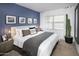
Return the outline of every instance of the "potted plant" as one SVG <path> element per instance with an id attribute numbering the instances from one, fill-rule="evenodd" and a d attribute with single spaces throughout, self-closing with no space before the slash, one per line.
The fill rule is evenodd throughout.
<path id="1" fill-rule="evenodd" d="M 70 43 L 74 42 L 73 41 L 73 37 L 71 35 L 71 28 L 70 19 L 68 18 L 68 14 L 66 14 L 66 33 L 65 38 L 65 42 Z"/>

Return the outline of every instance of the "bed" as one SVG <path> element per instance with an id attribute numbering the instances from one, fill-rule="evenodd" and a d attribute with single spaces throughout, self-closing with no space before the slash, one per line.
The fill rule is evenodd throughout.
<path id="1" fill-rule="evenodd" d="M 29 52 L 31 56 L 50 56 L 51 53 L 54 47 L 59 40 L 58 40 L 58 35 L 56 33 L 52 33 L 52 32 L 40 31 L 35 34 L 32 35 L 31 34 L 23 37 L 21 33 L 21 30 L 23 30 L 23 29 L 28 29 L 29 27 L 36 27 L 36 26 L 29 26 L 29 27 L 13 27 L 11 28 L 12 35 L 14 40 L 14 45 L 22 49 L 22 50 L 24 50 L 25 52 Z M 14 31 L 16 31 L 16 33 Z M 19 35 L 18 33 L 20 33 Z M 46 36 L 46 35 L 48 35 Z M 19 32 L 18 31 L 19 31 Z M 15 35 L 16 34 L 16 35 Z M 44 37 L 45 37 L 45 38 Z M 43 38 L 44 38 L 44 39 Z M 40 43 L 39 43 L 40 42 Z"/>

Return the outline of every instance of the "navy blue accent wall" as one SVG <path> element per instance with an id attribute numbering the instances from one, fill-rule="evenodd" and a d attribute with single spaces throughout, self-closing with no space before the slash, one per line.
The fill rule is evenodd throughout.
<path id="1" fill-rule="evenodd" d="M 29 18 L 29 17 L 33 19 L 36 18 L 39 20 L 37 22 L 39 23 L 35 24 L 34 23 L 30 25 L 40 25 L 40 13 L 30 9 L 26 8 L 22 6 L 16 5 L 18 4 L 10 3 L 3 3 L 1 4 L 0 5 L 0 35 L 3 35 L 4 34 L 4 30 L 7 28 L 8 29 L 13 26 L 26 26 L 30 24 L 25 23 L 27 24 L 19 24 L 18 21 L 19 16 L 20 17 L 24 17 Z M 15 24 L 11 24 L 9 25 L 5 23 L 6 19 L 6 15 L 16 16 L 17 20 L 17 23 Z M 27 20 L 26 21 L 27 23 Z"/>

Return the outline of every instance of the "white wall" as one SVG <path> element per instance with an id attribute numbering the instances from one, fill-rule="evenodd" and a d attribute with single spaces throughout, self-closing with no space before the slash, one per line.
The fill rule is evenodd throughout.
<path id="1" fill-rule="evenodd" d="M 48 16 L 60 15 L 64 15 L 68 14 L 68 16 L 70 19 L 71 24 L 72 28 L 71 35 L 74 36 L 74 14 L 75 6 L 73 6 L 73 7 L 65 9 L 59 9 L 55 10 L 47 11 L 40 13 L 40 27 L 44 30 L 45 30 L 44 25 L 45 27 L 44 22 L 45 24 L 44 20 L 45 22 L 45 17 Z M 60 34 L 61 36 L 61 33 Z"/>

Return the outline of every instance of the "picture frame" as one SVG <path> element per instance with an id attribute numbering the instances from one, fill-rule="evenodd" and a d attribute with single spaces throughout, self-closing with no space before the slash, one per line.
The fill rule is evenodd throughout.
<path id="1" fill-rule="evenodd" d="M 16 24 L 16 16 L 6 16 L 6 24 Z"/>
<path id="2" fill-rule="evenodd" d="M 19 24 L 25 24 L 26 22 L 26 18 L 24 17 L 19 17 Z"/>
<path id="3" fill-rule="evenodd" d="M 32 18 L 28 18 L 27 21 L 28 19 L 28 24 L 32 24 Z"/>
<path id="4" fill-rule="evenodd" d="M 34 18 L 34 24 L 37 24 L 37 20 L 38 19 Z"/>

